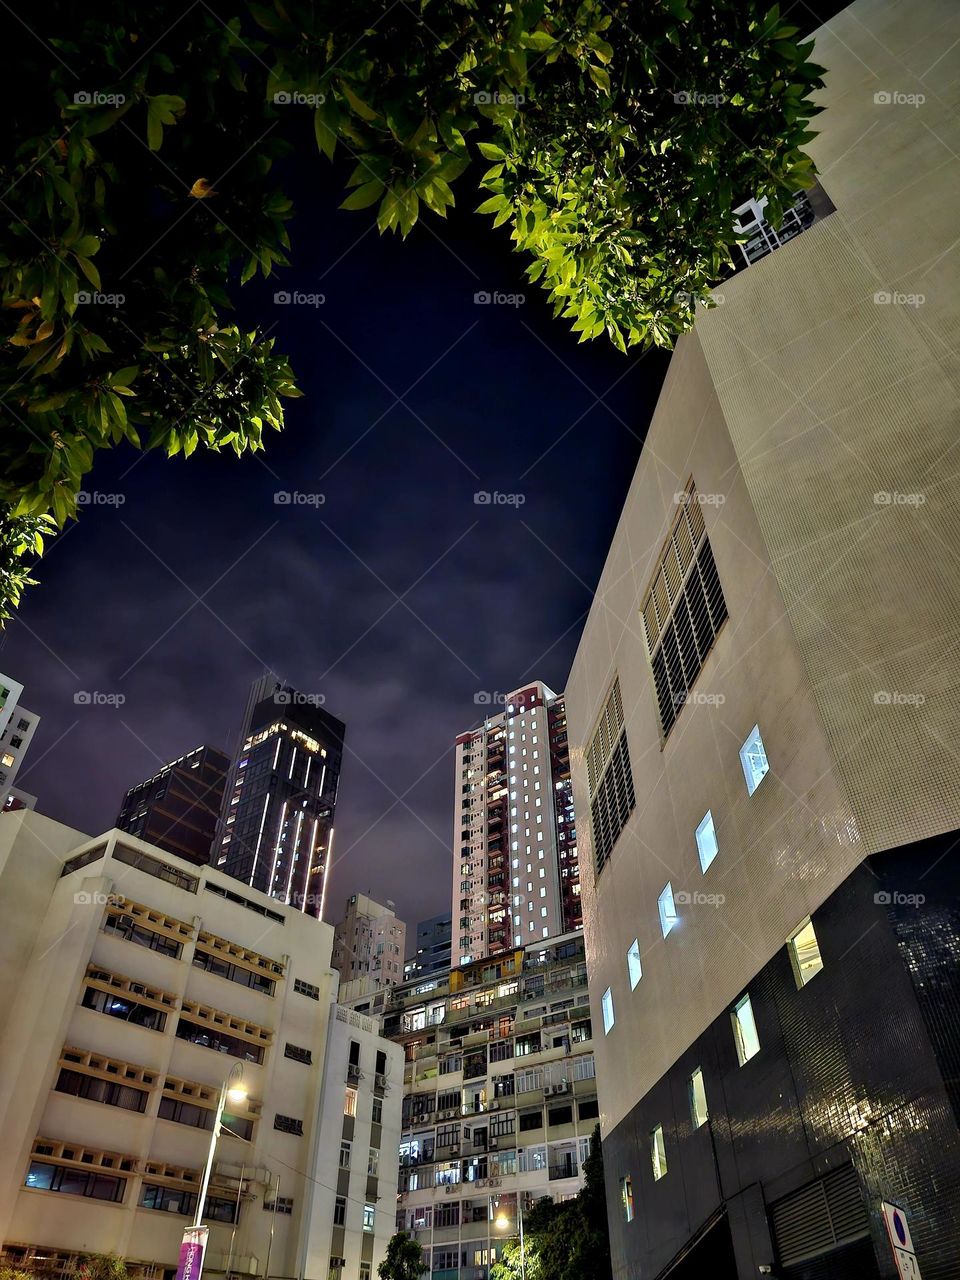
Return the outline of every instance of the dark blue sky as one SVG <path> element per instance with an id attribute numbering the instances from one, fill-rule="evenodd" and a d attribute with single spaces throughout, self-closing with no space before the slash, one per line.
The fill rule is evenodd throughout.
<path id="1" fill-rule="evenodd" d="M 379 236 L 367 213 L 342 213 L 329 166 L 307 149 L 293 179 L 301 212 L 292 227 L 294 268 L 244 289 L 244 320 L 269 330 L 289 353 L 306 395 L 287 404 L 287 427 L 258 458 L 196 453 L 188 462 L 121 450 L 99 461 L 85 488 L 98 494 L 121 494 L 123 505 L 90 505 L 54 547 L 0 645 L 0 668 L 26 684 L 24 703 L 43 717 L 21 785 L 40 796 L 39 810 L 92 834 L 113 824 L 124 789 L 200 741 L 233 750 L 249 682 L 267 665 L 307 692 L 319 693 L 348 726 L 328 919 L 355 889 L 394 899 L 409 924 L 450 906 L 454 735 L 478 721 L 477 691 L 505 691 L 534 676 L 562 689 L 665 368 L 663 355 L 623 357 L 603 340 L 582 347 L 527 284 L 506 233 L 477 215 L 465 174 L 454 220 L 418 226 L 406 242 Z M 275 305 L 274 290 L 325 295 L 323 305 Z M 75 704 L 80 690 L 124 695 L 123 706 Z M 476 491 L 522 494 L 523 505 L 477 505 Z M 479 292 L 527 295 L 523 306 L 474 303 Z M 276 504 L 275 493 L 323 494 L 323 504 Z"/>

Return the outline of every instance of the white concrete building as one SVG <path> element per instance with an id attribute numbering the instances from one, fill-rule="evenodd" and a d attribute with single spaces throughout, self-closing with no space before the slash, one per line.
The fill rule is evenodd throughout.
<path id="1" fill-rule="evenodd" d="M 0 672 L 0 810 L 5 805 L 13 789 L 16 777 L 34 736 L 40 717 L 22 706 L 19 700 L 23 691 L 23 685 Z"/>
<path id="2" fill-rule="evenodd" d="M 361 1280 L 372 1272 L 392 1232 L 401 1091 L 384 1089 L 398 1051 L 334 1003 L 338 982 L 330 964 L 332 928 L 210 868 L 198 867 L 116 830 L 93 840 L 31 811 L 0 815 L 0 1238 L 3 1260 L 20 1265 L 41 1254 L 66 1272 L 80 1254 L 115 1253 L 142 1275 L 173 1275 L 182 1231 L 193 1220 L 220 1084 L 240 1062 L 247 1101 L 226 1111 L 206 1204 L 210 1236 L 204 1270 L 207 1275 L 298 1276 L 305 1280 Z M 338 1158 L 340 1134 L 348 1126 L 363 1140 L 363 1176 L 344 1185 Z M 348 1086 L 341 1058 L 358 1057 L 362 1088 Z M 368 1179 L 369 1151 L 381 1145 L 386 1156 Z M 334 1229 L 338 1195 L 348 1202 L 343 1228 Z M 378 1196 L 387 1200 L 388 1212 L 363 1216 Z"/>

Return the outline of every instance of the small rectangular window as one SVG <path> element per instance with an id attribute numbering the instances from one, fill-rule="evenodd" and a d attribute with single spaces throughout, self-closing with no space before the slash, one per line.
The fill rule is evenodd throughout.
<path id="1" fill-rule="evenodd" d="M 689 1098 L 691 1114 L 694 1129 L 700 1128 L 709 1119 L 702 1069 L 698 1067 L 692 1074 L 689 1080 Z"/>
<path id="2" fill-rule="evenodd" d="M 662 935 L 665 939 L 677 922 L 678 918 L 671 882 L 668 882 L 660 894 L 658 900 L 658 907 Z"/>
<path id="3" fill-rule="evenodd" d="M 753 794 L 768 771 L 769 765 L 762 738 L 758 726 L 755 725 L 740 750 L 740 758 L 749 796 Z"/>
<path id="4" fill-rule="evenodd" d="M 357 1100 L 358 1096 L 357 1089 L 348 1086 L 345 1091 L 344 1110 L 344 1115 L 352 1117 L 355 1117 L 357 1113 Z"/>
<path id="5" fill-rule="evenodd" d="M 609 1034 L 615 1022 L 614 1004 L 613 1000 L 612 989 L 608 987 L 603 994 L 602 999 L 602 1013 L 604 1029 L 605 1034 Z"/>
<path id="6" fill-rule="evenodd" d="M 659 1180 L 667 1174 L 667 1165 L 662 1125 L 657 1125 L 651 1133 L 651 1156 L 654 1180 Z"/>
<path id="7" fill-rule="evenodd" d="M 718 854 L 718 845 L 712 813 L 709 809 L 696 829 L 696 840 L 702 873 L 705 873 Z"/>
<path id="8" fill-rule="evenodd" d="M 371 1204 L 364 1204 L 363 1211 L 363 1231 L 372 1233 L 375 1229 L 375 1205 Z"/>
<path id="9" fill-rule="evenodd" d="M 642 976 L 642 971 L 639 942 L 636 938 L 628 949 L 627 956 L 627 964 L 631 990 L 636 988 Z"/>
<path id="10" fill-rule="evenodd" d="M 620 1179 L 620 1192 L 623 1215 L 626 1222 L 632 1222 L 634 1215 L 634 1208 L 632 1186 L 632 1178 L 628 1175 Z"/>
<path id="11" fill-rule="evenodd" d="M 825 967 L 812 921 L 808 917 L 787 941 L 797 987 L 801 988 Z"/>
<path id="12" fill-rule="evenodd" d="M 759 1052 L 760 1044 L 749 994 L 746 994 L 735 1004 L 731 1012 L 739 1063 L 741 1067 Z"/>

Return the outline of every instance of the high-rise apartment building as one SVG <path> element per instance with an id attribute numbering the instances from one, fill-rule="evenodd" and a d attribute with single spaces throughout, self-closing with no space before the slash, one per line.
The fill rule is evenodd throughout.
<path id="1" fill-rule="evenodd" d="M 451 966 L 451 937 L 452 921 L 449 913 L 442 913 L 416 925 L 416 953 L 404 965 L 404 979 L 448 971 Z"/>
<path id="2" fill-rule="evenodd" d="M 226 874 L 318 918 L 322 917 L 325 880 L 333 843 L 334 817 L 345 730 L 344 724 L 326 711 L 315 696 L 303 694 L 268 675 L 255 682 L 249 697 L 239 752 L 228 779 L 219 828 L 219 850 L 214 861 Z"/>
<path id="3" fill-rule="evenodd" d="M 564 698 L 536 681 L 505 696 L 503 710 L 487 718 L 480 727 L 457 737 L 455 774 L 457 782 L 454 836 L 454 877 L 452 901 L 453 965 L 465 964 L 541 938 L 553 937 L 581 926 L 579 864 L 571 787 Z"/>
<path id="4" fill-rule="evenodd" d="M 199 746 L 181 757 L 164 765 L 157 773 L 127 791 L 115 827 L 197 864 L 208 863 L 223 801 L 226 778 L 231 761 L 223 752 L 208 746 Z"/>
<path id="5" fill-rule="evenodd" d="M 334 927 L 333 966 L 340 974 L 342 983 L 349 984 L 365 978 L 364 992 L 389 986 L 403 980 L 406 925 L 396 917 L 393 903 L 381 904 L 362 894 L 353 894 L 347 900 L 343 917 Z M 360 994 L 360 987 L 354 987 L 355 994 Z"/>
<path id="6" fill-rule="evenodd" d="M 521 1214 L 543 1197 L 566 1199 L 578 1193 L 598 1114 L 591 1022 L 582 932 L 538 941 L 444 973 L 421 977 L 392 989 L 383 1019 L 383 1033 L 403 1046 L 405 1056 L 397 1229 L 410 1232 L 421 1245 L 428 1268 L 437 1280 L 486 1280 L 506 1241 L 518 1236 Z"/>
<path id="7" fill-rule="evenodd" d="M 960 530 L 955 477 L 960 349 L 960 259 L 951 207 L 960 184 L 960 145 L 955 104 L 960 77 L 960 10 L 954 5 L 858 0 L 816 33 L 815 60 L 827 68 L 811 151 L 830 202 L 785 244 L 773 240 L 722 287 L 722 305 L 703 313 L 675 351 L 566 688 L 580 843 L 585 926 L 615 1278 L 887 1280 L 898 1275 L 950 1280 L 960 1274 L 960 1007 L 957 842 L 960 831 Z"/>
<path id="8" fill-rule="evenodd" d="M 18 807 L 35 802 L 35 798 L 17 790 L 14 785 L 16 778 L 36 730 L 40 717 L 22 706 L 19 700 L 23 692 L 23 685 L 0 673 L 0 808 Z"/>
<path id="9" fill-rule="evenodd" d="M 373 1280 L 393 1230 L 401 1104 L 402 1052 L 378 1035 L 374 1022 L 336 1004 L 337 978 L 330 965 L 333 928 L 207 866 L 200 867 L 115 829 L 93 840 L 33 812 L 0 814 L 0 1264 L 61 1280 L 77 1274 L 89 1254 L 117 1254 L 140 1280 L 174 1276 L 183 1229 L 193 1223 L 222 1084 L 236 1071 L 246 1097 L 228 1099 L 202 1215 L 209 1232 L 203 1274 L 235 1277 L 298 1276 L 306 1280 Z"/>

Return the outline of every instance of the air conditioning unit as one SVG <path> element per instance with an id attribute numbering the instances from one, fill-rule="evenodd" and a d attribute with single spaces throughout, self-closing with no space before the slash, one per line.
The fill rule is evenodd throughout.
<path id="1" fill-rule="evenodd" d="M 491 1138 L 489 1141 L 489 1145 L 490 1149 L 498 1149 L 498 1138 Z"/>
<path id="2" fill-rule="evenodd" d="M 490 1110 L 498 1110 L 500 1106 L 500 1102 L 495 1099 L 490 1102 L 489 1107 Z"/>
<path id="3" fill-rule="evenodd" d="M 560 1095 L 568 1093 L 569 1086 L 566 1082 L 562 1082 L 554 1086 L 554 1095 Z"/>
<path id="4" fill-rule="evenodd" d="M 554 1088 L 551 1084 L 543 1087 L 543 1097 L 549 1097 L 553 1096 Z"/>
<path id="5" fill-rule="evenodd" d="M 459 1144 L 453 1144 L 449 1149 L 451 1155 L 458 1155 L 460 1150 Z"/>

